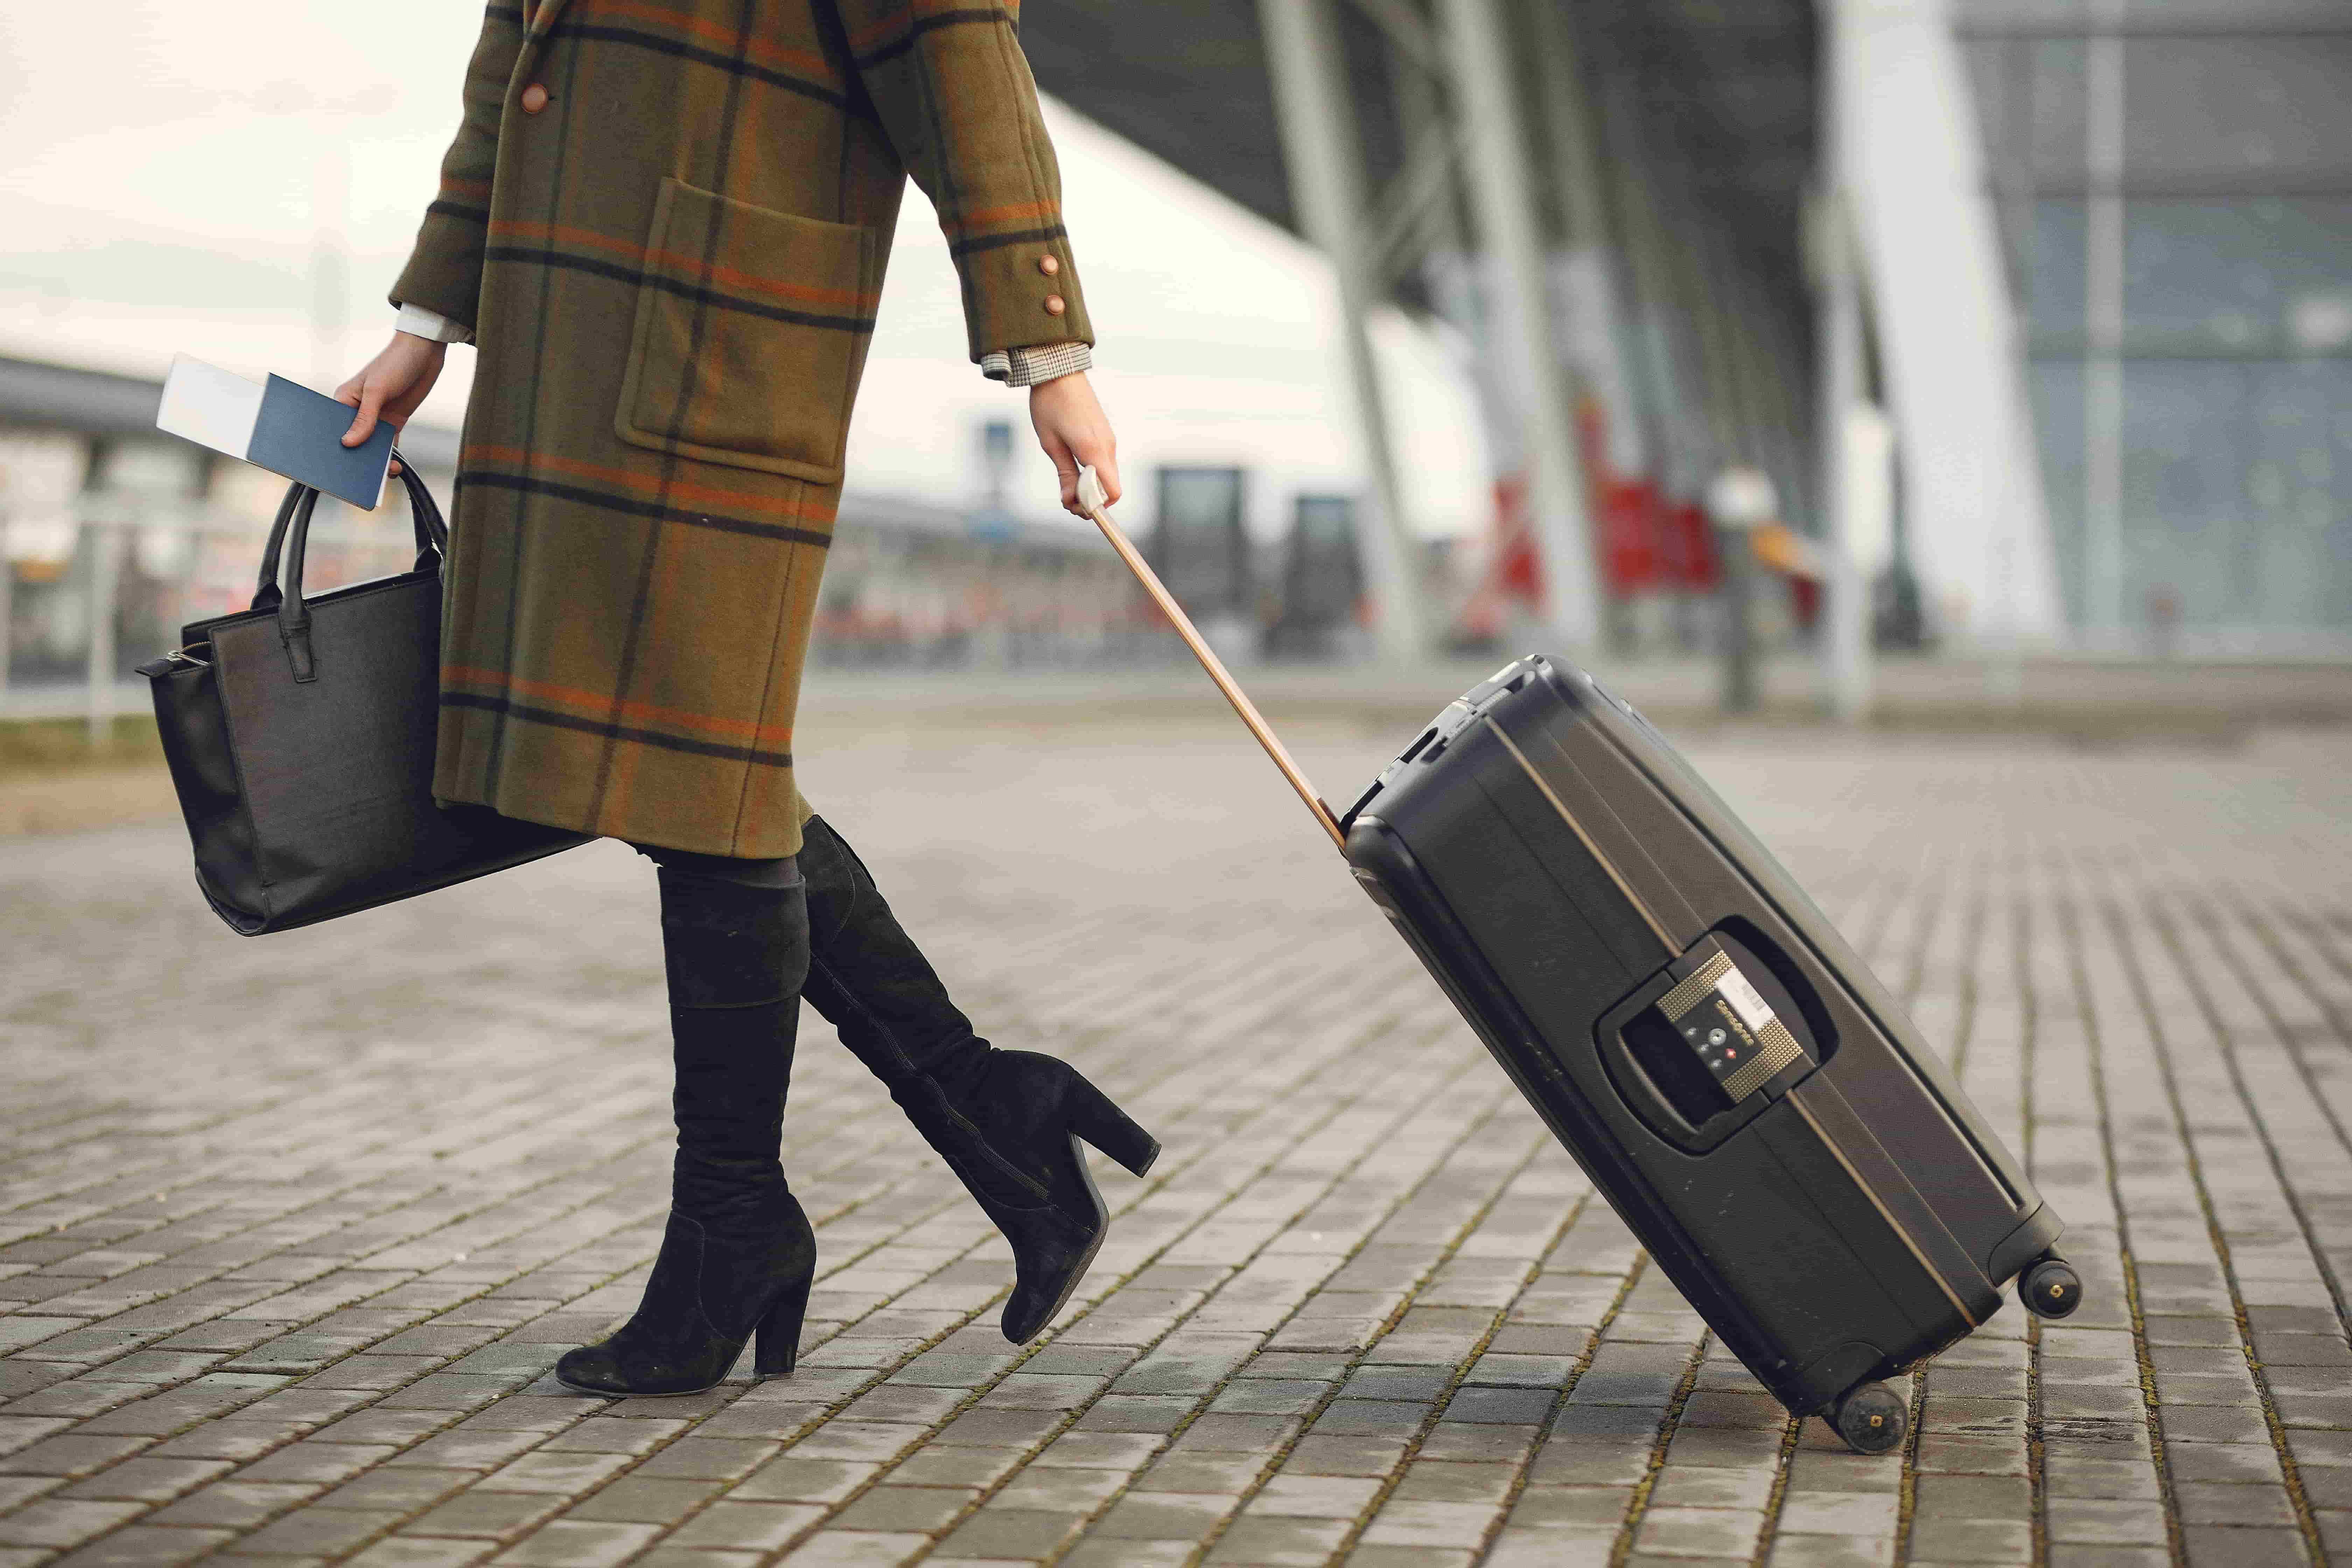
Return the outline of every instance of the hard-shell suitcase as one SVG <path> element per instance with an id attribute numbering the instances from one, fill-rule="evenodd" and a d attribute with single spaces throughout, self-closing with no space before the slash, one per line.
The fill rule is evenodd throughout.
<path id="1" fill-rule="evenodd" d="M 1353 872 L 1685 1297 L 1765 1386 L 1794 1413 L 1825 1413 L 1852 1445 L 1871 1451 L 1901 1441 L 1903 1405 L 1876 1381 L 1960 1339 L 2000 1307 L 2000 1287 L 2022 1274 L 2025 1303 L 2048 1316 L 2074 1310 L 2080 1283 L 2051 1248 L 2063 1226 L 1889 995 L 1787 873 L 1652 727 L 1580 669 L 1537 655 L 1515 662 L 1447 708 L 1376 781 L 1341 821 Z"/>
<path id="2" fill-rule="evenodd" d="M 2074 1310 L 2081 1284 L 2052 1246 L 2063 1227 L 1889 995 L 1787 873 L 1654 729 L 1581 670 L 1538 655 L 1517 660 L 1450 706 L 1337 818 L 1100 507 L 1089 472 L 1082 488 L 1091 513 L 1345 855 L 1357 879 L 1399 930 L 1508 1074 L 1683 1294 L 1762 1384 L 1793 1413 L 1825 1415 L 1853 1447 L 1880 1453 L 1903 1440 L 1906 1411 L 1879 1380 L 1960 1339 L 2000 1307 L 2000 1286 L 2016 1278 L 2028 1308 L 2053 1318 Z"/>

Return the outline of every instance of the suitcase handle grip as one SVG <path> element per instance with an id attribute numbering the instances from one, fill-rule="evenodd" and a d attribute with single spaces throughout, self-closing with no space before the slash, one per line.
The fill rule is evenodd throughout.
<path id="1" fill-rule="evenodd" d="M 1335 814 L 1313 786 L 1158 576 L 1108 514 L 1106 495 L 1093 468 L 1080 468 L 1077 491 L 1081 505 L 1163 614 L 1168 616 L 1199 662 L 1335 845 L 1344 853 L 1347 843 Z"/>

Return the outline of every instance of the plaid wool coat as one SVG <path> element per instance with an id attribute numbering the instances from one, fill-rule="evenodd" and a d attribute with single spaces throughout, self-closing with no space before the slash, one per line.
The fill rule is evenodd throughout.
<path id="1" fill-rule="evenodd" d="M 764 858 L 796 852 L 804 813 L 793 780 L 793 731 L 799 685 L 842 478 L 842 452 L 907 176 L 932 199 L 961 276 L 971 359 L 1017 346 L 1093 341 L 1061 219 L 1058 171 L 1016 35 L 1017 0 L 541 0 L 529 17 L 515 0 L 492 0 L 465 83 L 464 116 L 415 247 L 392 297 L 472 325 L 479 356 L 456 492 L 445 619 L 436 795 L 574 830 L 721 856 Z"/>

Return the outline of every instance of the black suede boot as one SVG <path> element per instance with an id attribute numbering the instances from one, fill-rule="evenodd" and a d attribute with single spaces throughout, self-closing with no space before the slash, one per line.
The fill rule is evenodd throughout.
<path id="1" fill-rule="evenodd" d="M 755 1332 L 755 1375 L 782 1375 L 792 1370 L 815 1260 L 814 1231 L 782 1176 L 777 1154 L 808 942 L 807 910 L 800 885 L 757 886 L 664 866 L 658 871 L 676 1066 L 674 1112 L 678 1133 L 670 1219 L 638 1312 L 608 1340 L 564 1354 L 555 1369 L 560 1382 L 583 1392 L 616 1395 L 676 1394 L 703 1391 L 722 1381 Z"/>
<path id="2" fill-rule="evenodd" d="M 1053 1057 L 993 1047 L 977 1036 L 919 949 L 900 928 L 865 868 L 836 832 L 819 818 L 807 824 L 800 862 L 807 887 L 812 948 L 805 996 L 877 1078 L 928 1142 L 944 1158 L 1013 1247 L 1017 1284 L 1003 1312 L 1002 1331 L 1015 1344 L 1033 1337 L 1069 1299 L 1108 1233 L 1108 1214 L 1076 1142 L 1082 1138 L 1140 1177 L 1157 1158 L 1160 1145 L 1077 1071 Z"/>

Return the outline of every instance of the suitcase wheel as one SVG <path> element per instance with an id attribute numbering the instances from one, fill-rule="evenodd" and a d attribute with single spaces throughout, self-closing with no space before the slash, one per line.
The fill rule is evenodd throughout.
<path id="1" fill-rule="evenodd" d="M 1882 1383 L 1871 1382 L 1856 1385 L 1839 1399 L 1829 1413 L 1830 1423 L 1851 1449 L 1861 1454 L 1874 1455 L 1888 1453 L 1901 1446 L 1907 1430 L 1907 1410 L 1902 1399 Z"/>
<path id="2" fill-rule="evenodd" d="M 2073 1314 L 2082 1299 L 2082 1286 L 2078 1276 L 2063 1259 L 2052 1255 L 2042 1258 L 2026 1271 L 2019 1285 L 2020 1299 L 2028 1310 L 2042 1318 L 2062 1319 Z"/>

